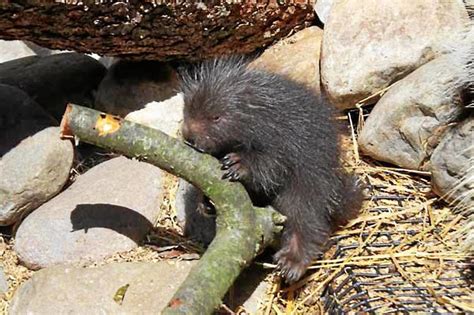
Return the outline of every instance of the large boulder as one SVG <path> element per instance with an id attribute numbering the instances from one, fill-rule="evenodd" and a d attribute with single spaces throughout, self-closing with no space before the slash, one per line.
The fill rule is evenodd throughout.
<path id="1" fill-rule="evenodd" d="M 64 53 L 68 52 L 72 52 L 73 51 L 59 50 L 55 50 L 44 47 L 41 46 L 35 43 L 28 41 L 23 41 L 23 43 L 37 55 L 40 56 L 48 56 L 48 55 Z"/>
<path id="2" fill-rule="evenodd" d="M 183 120 L 183 112 L 184 102 L 182 93 L 178 93 L 178 94 L 164 101 L 158 102 L 154 101 L 145 105 L 144 109 L 137 110 L 129 113 L 125 118 L 126 119 L 161 131 L 173 137 L 177 137 L 180 133 L 181 124 Z"/>
<path id="3" fill-rule="evenodd" d="M 45 110 L 34 101 L 23 91 L 15 87 L 0 84 L 0 158 L 17 145 L 24 139 L 50 126 L 57 125 L 57 121 L 50 116 Z"/>
<path id="4" fill-rule="evenodd" d="M 15 249 L 23 263 L 30 268 L 35 269 L 63 263 L 98 260 L 110 255 L 137 247 L 152 226 L 159 214 L 162 197 L 162 183 L 163 171 L 150 164 L 122 157 L 118 157 L 97 165 L 81 176 L 66 190 L 34 211 L 21 223 L 16 234 Z"/>
<path id="5" fill-rule="evenodd" d="M 466 67 L 462 64 L 462 60 L 455 59 L 451 54 L 447 54 L 424 65 L 392 86 L 376 105 L 364 125 L 359 138 L 359 145 L 363 152 L 378 160 L 388 162 L 405 168 L 427 170 L 429 169 L 429 158 L 433 150 L 439 142 L 444 132 L 451 123 L 457 121 L 460 115 L 464 110 L 460 77 L 464 77 Z"/>
<path id="6" fill-rule="evenodd" d="M 57 266 L 44 269 L 36 273 L 18 289 L 11 303 L 10 314 L 81 314 L 85 313 L 116 314 L 157 314 L 167 305 L 175 292 L 189 274 L 196 261 L 160 261 L 156 262 L 113 263 L 96 268 L 80 268 L 69 266 Z M 269 272 L 264 270 L 260 267 L 253 265 L 243 271 L 234 284 L 235 289 L 230 291 L 223 301 L 233 309 L 241 306 L 251 314 L 258 314 L 259 308 L 265 299 L 271 283 L 264 281 Z M 117 293 L 122 287 L 123 299 L 118 298 Z"/>
<path id="7" fill-rule="evenodd" d="M 58 127 L 49 127 L 24 140 L 18 145 L 3 156 L 0 161 L 0 225 L 9 225 L 14 223 L 30 212 L 38 207 L 61 191 L 68 179 L 73 161 L 74 153 L 73 144 L 69 141 L 60 139 L 60 132 Z"/>
<path id="8" fill-rule="evenodd" d="M 451 1 L 439 0 L 430 1 L 420 0 L 407 1 L 397 0 L 381 2 L 377 0 L 346 0 L 333 2 L 329 19 L 325 25 L 321 57 L 321 77 L 323 85 L 333 103 L 340 108 L 351 108 L 358 101 L 377 92 L 402 78 L 423 64 L 437 56 L 442 50 L 442 45 L 458 35 L 469 19 L 462 0 Z"/>
<path id="9" fill-rule="evenodd" d="M 137 61 L 117 60 L 109 69 L 106 75 L 100 84 L 95 99 L 95 108 L 102 111 L 122 116 L 123 117 L 129 113 L 144 108 L 146 104 L 155 101 L 163 101 L 176 94 L 178 81 L 176 73 L 172 66 L 166 63 L 155 61 Z"/>
<path id="10" fill-rule="evenodd" d="M 323 38 L 323 32 L 319 27 L 313 26 L 298 32 L 294 35 L 281 41 L 267 49 L 264 53 L 251 63 L 250 67 L 261 69 L 286 76 L 311 88 L 315 93 L 320 94 L 320 75 L 319 64 L 322 36 Z"/>
<path id="11" fill-rule="evenodd" d="M 328 20 L 330 15 L 331 8 L 335 0 L 317 0 L 315 5 L 314 6 L 315 11 L 319 19 L 323 24 L 327 23 Z"/>
<path id="12" fill-rule="evenodd" d="M 6 62 L 12 60 L 24 57 L 37 55 L 36 53 L 26 45 L 23 41 L 17 40 L 10 41 L 0 40 L 0 63 Z"/>
<path id="13" fill-rule="evenodd" d="M 83 268 L 60 266 L 45 269 L 38 272 L 18 289 L 11 303 L 10 315 L 21 314 L 157 314 L 165 307 L 188 274 L 195 263 L 190 261 L 172 262 L 161 261 L 150 263 L 115 263 L 96 268 Z M 117 298 L 117 293 L 122 287 L 123 299 Z"/>
<path id="14" fill-rule="evenodd" d="M 431 157 L 432 186 L 434 191 L 448 201 L 455 201 L 460 202 L 462 206 L 474 208 L 473 179 L 468 179 L 474 175 L 474 116 L 471 117 L 451 128 L 444 135 L 441 141 L 434 151 Z"/>
<path id="15" fill-rule="evenodd" d="M 61 119 L 68 102 L 84 105 L 93 105 L 93 91 L 98 85 L 106 71 L 104 66 L 100 63 L 92 58 L 78 53 L 63 53 L 41 57 L 39 56 L 34 56 L 18 59 L 0 64 L 0 83 L 6 84 L 18 87 L 23 90 L 57 120 Z"/>

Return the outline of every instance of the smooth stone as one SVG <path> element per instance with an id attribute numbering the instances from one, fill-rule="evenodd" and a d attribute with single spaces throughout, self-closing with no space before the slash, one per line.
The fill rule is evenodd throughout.
<path id="1" fill-rule="evenodd" d="M 0 40 L 0 63 L 6 62 L 12 60 L 24 57 L 36 55 L 34 51 L 28 47 L 25 43 L 19 40 Z"/>
<path id="2" fill-rule="evenodd" d="M 329 18 L 331 8 L 334 2 L 334 0 L 317 0 L 315 6 L 314 4 L 314 9 L 320 21 L 324 24 L 326 24 Z"/>
<path id="3" fill-rule="evenodd" d="M 0 161 L 0 225 L 9 225 L 16 222 L 54 196 L 59 193 L 69 178 L 74 156 L 74 149 L 70 140 L 61 140 L 59 127 L 49 127 L 24 140 L 18 145 L 3 156 Z"/>
<path id="4" fill-rule="evenodd" d="M 251 265 L 240 274 L 233 286 L 233 290 L 229 291 L 223 301 L 232 309 L 236 309 L 241 305 L 248 313 L 244 314 L 260 314 L 261 307 L 267 298 L 267 293 L 270 289 L 271 283 L 265 281 L 265 279 L 271 271 L 256 265 Z"/>
<path id="5" fill-rule="evenodd" d="M 337 107 L 342 109 L 354 107 L 357 102 L 387 87 L 410 73 L 421 65 L 438 56 L 443 50 L 443 45 L 462 31 L 469 20 L 467 12 L 462 0 L 447 1 L 441 0 L 428 1 L 422 0 L 407 1 L 403 0 L 395 0 L 382 3 L 377 0 L 347 0 L 343 1 L 335 1 L 331 9 L 331 16 L 325 25 L 321 57 L 321 75 L 322 83 L 330 99 Z"/>
<path id="6" fill-rule="evenodd" d="M 461 208 L 473 209 L 474 205 L 474 127 L 474 116 L 471 116 L 462 122 L 454 126 L 445 133 L 441 141 L 434 151 L 431 157 L 432 187 L 435 192 L 446 200 L 455 202 L 460 204 Z"/>
<path id="7" fill-rule="evenodd" d="M 12 86 L 0 84 L 0 158 L 17 145 L 24 139 L 50 126 L 58 125 L 57 121 L 52 118 L 47 112 L 27 95 L 24 91 Z"/>
<path id="8" fill-rule="evenodd" d="M 149 127 L 160 130 L 165 133 L 173 137 L 178 137 L 183 119 L 183 112 L 184 102 L 182 93 L 178 93 L 178 94 L 162 102 L 153 102 L 146 104 L 144 108 L 130 113 L 125 118 L 125 119 L 148 126 Z"/>
<path id="9" fill-rule="evenodd" d="M 30 49 L 34 51 L 36 55 L 41 56 L 49 56 L 49 55 L 65 53 L 69 52 L 73 52 L 74 51 L 61 50 L 51 49 L 44 47 L 32 42 L 28 41 L 23 41 L 25 45 L 29 47 Z"/>
<path id="10" fill-rule="evenodd" d="M 87 261 L 96 261 L 113 254 L 136 248 L 149 231 L 159 214 L 163 193 L 163 171 L 150 164 L 121 157 L 117 157 L 97 165 L 82 175 L 68 188 L 60 194 L 31 213 L 20 225 L 16 234 L 14 248 L 22 262 L 32 270 L 58 264 Z"/>
<path id="11" fill-rule="evenodd" d="M 320 74 L 319 63 L 322 37 L 324 32 L 319 28 L 314 26 L 301 30 L 294 35 L 279 42 L 269 48 L 259 57 L 250 64 L 251 67 L 286 76 L 295 81 L 306 85 L 316 93 L 320 95 Z"/>
<path id="12" fill-rule="evenodd" d="M 455 58 L 450 54 L 435 59 L 422 66 L 392 86 L 376 105 L 365 122 L 358 141 L 361 150 L 366 154 L 376 159 L 394 164 L 404 168 L 424 170 L 429 170 L 429 158 L 450 123 L 457 121 L 464 108 L 462 95 L 459 91 L 463 82 L 462 78 L 468 73 L 463 65 L 464 61 Z"/>
<path id="13" fill-rule="evenodd" d="M 169 262 L 165 261 L 158 262 L 137 262 L 113 263 L 96 268 L 81 268 L 66 266 L 58 266 L 44 269 L 36 273 L 18 289 L 11 303 L 10 315 L 23 314 L 157 314 L 165 307 L 181 284 L 185 279 L 196 262 L 192 261 Z M 122 299 L 114 300 L 118 290 L 128 285 Z"/>
<path id="14" fill-rule="evenodd" d="M 93 90 L 96 89 L 100 81 L 105 74 L 106 70 L 102 64 L 90 57 L 76 53 L 62 53 L 42 57 L 38 56 L 27 57 L 0 64 L 0 83 L 6 84 L 18 87 L 24 91 L 57 120 L 60 121 L 65 110 L 67 103 L 73 103 L 85 106 L 89 106 L 93 104 Z"/>
<path id="15" fill-rule="evenodd" d="M 96 94 L 94 107 L 98 110 L 124 117 L 131 112 L 144 108 L 146 104 L 154 101 L 158 102 L 166 100 L 176 94 L 178 81 L 176 72 L 171 65 L 163 62 L 153 61 L 134 61 L 118 60 L 112 64 L 108 70 L 106 75 L 100 83 Z"/>

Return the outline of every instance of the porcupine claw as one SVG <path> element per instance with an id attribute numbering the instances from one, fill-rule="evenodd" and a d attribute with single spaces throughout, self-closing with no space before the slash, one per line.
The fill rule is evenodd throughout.
<path id="1" fill-rule="evenodd" d="M 225 171 L 222 177 L 222 179 L 228 179 L 231 181 L 237 181 L 241 179 L 245 172 L 244 168 L 241 163 L 241 159 L 239 155 L 236 153 L 230 153 L 226 155 L 220 160 L 220 161 L 222 165 L 221 169 Z"/>

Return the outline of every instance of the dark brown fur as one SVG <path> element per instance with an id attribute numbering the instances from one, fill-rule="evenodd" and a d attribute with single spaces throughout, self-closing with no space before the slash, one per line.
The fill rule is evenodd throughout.
<path id="1" fill-rule="evenodd" d="M 241 58 L 227 58 L 204 63 L 193 72 L 183 76 L 183 89 L 185 99 L 183 133 L 185 139 L 201 150 L 220 158 L 225 171 L 224 178 L 242 182 L 256 205 L 269 204 L 288 217 L 282 239 L 282 247 L 274 256 L 287 282 L 294 282 L 302 276 L 313 259 L 322 253 L 331 232 L 357 215 L 362 199 L 362 193 L 355 180 L 341 169 L 339 156 L 338 133 L 331 108 L 324 100 L 303 86 L 281 76 L 255 70 L 249 70 Z"/>

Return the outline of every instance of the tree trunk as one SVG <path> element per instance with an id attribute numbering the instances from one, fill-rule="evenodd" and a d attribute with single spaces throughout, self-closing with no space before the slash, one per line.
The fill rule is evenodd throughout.
<path id="1" fill-rule="evenodd" d="M 311 3 L 315 0 L 248 0 L 208 1 L 160 0 L 98 1 L 94 0 L 72 1 L 45 0 L 39 1 L 12 0 L 0 3 L 0 38 L 28 40 L 48 48 L 57 49 L 74 50 L 80 52 L 136 59 L 163 60 L 181 60 L 194 61 L 226 54 L 245 54 L 270 45 L 277 40 L 310 25 L 314 18 L 314 12 Z"/>

